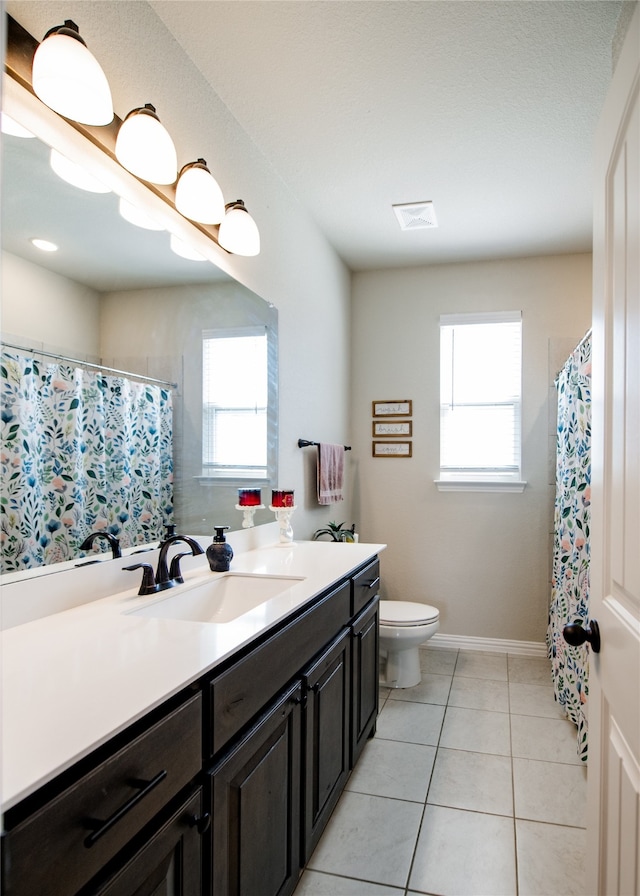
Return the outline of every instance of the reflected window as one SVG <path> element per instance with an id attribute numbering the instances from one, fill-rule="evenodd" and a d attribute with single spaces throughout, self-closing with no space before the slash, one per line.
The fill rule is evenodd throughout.
<path id="1" fill-rule="evenodd" d="M 268 476 L 268 460 L 269 350 L 267 329 L 263 326 L 203 331 L 203 395 L 202 454 L 203 475 L 209 477 L 252 479 L 265 480 Z"/>

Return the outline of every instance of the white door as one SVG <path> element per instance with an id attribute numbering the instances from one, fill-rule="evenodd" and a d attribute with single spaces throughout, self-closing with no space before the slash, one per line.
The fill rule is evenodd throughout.
<path id="1" fill-rule="evenodd" d="M 602 645 L 600 654 L 591 653 L 589 707 L 588 894 L 636 896 L 640 893 L 640 100 L 640 9 L 636 7 L 600 121 L 596 147 L 594 240 L 592 479 L 592 533 L 590 619 L 598 621 Z"/>

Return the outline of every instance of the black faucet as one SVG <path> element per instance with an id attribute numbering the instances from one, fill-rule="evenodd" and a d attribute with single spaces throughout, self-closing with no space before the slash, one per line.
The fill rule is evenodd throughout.
<path id="1" fill-rule="evenodd" d="M 113 559 L 121 558 L 122 555 L 119 540 L 114 536 L 107 532 L 101 531 L 92 533 L 86 538 L 80 546 L 79 549 L 83 551 L 87 551 L 91 549 L 94 541 L 102 538 L 108 541 L 110 545 Z"/>
<path id="2" fill-rule="evenodd" d="M 149 595 L 172 587 L 184 581 L 178 563 L 183 556 L 203 554 L 204 550 L 198 542 L 188 536 L 175 534 L 169 536 L 161 543 L 156 574 L 154 575 L 152 567 L 148 564 L 137 564 L 123 568 L 128 571 L 143 568 L 143 578 L 138 595 Z M 190 552 L 183 552 L 174 556 L 169 570 L 167 563 L 167 554 L 170 547 L 176 542 L 184 542 L 191 548 Z"/>

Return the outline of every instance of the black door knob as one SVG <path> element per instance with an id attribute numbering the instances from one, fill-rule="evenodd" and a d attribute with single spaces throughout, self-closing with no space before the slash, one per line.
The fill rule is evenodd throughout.
<path id="1" fill-rule="evenodd" d="M 594 653 L 599 653 L 601 644 L 599 628 L 598 624 L 596 620 L 592 620 L 584 626 L 576 623 L 566 625 L 563 630 L 563 635 L 566 642 L 573 646 L 580 646 L 586 641 L 590 643 L 591 648 Z"/>

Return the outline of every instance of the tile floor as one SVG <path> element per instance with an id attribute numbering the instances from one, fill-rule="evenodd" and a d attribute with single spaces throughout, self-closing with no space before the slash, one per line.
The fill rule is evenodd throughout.
<path id="1" fill-rule="evenodd" d="M 421 650 L 422 682 L 410 690 L 381 689 L 377 736 L 369 742 L 299 882 L 295 896 L 513 896 L 582 896 L 585 891 L 583 871 L 585 847 L 586 770 L 576 757 L 576 727 L 566 720 L 553 699 L 548 659 L 429 647 Z"/>

